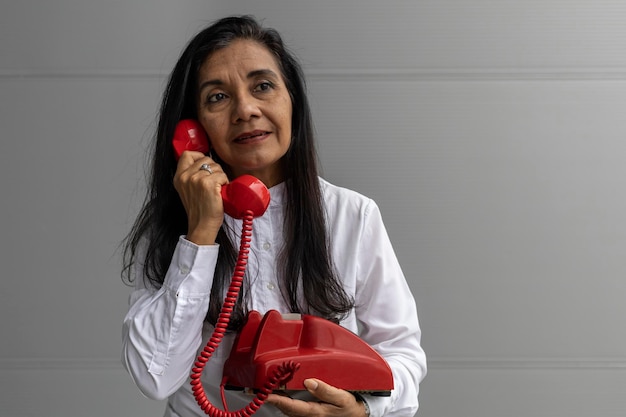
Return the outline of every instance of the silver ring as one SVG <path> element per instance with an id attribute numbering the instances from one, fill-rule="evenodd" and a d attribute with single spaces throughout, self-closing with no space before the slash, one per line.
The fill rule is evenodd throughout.
<path id="1" fill-rule="evenodd" d="M 201 170 L 205 170 L 206 171 L 210 173 L 208 174 L 212 174 L 213 172 L 209 164 L 204 163 L 204 164 L 201 165 L 199 169 Z"/>

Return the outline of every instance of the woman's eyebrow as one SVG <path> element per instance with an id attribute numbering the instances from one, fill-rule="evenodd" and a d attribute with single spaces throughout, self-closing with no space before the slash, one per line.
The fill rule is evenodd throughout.
<path id="1" fill-rule="evenodd" d="M 199 87 L 198 91 L 200 92 L 205 88 L 211 86 L 217 86 L 222 85 L 225 83 L 221 80 L 217 79 L 212 79 L 214 80 L 209 80 L 202 83 Z"/>
<path id="2" fill-rule="evenodd" d="M 268 76 L 266 75 L 272 76 L 278 78 L 278 75 L 273 71 L 269 69 L 257 69 L 259 70 L 254 70 L 248 73 L 247 76 L 249 78 L 253 78 L 259 76 Z"/>

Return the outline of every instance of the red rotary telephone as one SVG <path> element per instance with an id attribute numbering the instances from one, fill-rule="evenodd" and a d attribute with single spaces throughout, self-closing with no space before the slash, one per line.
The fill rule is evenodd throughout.
<path id="1" fill-rule="evenodd" d="M 340 389 L 380 396 L 389 396 L 393 387 L 393 376 L 387 363 L 375 350 L 353 333 L 337 324 L 316 316 L 294 314 L 284 316 L 272 309 L 263 316 L 257 311 L 250 312 L 242 329 L 236 338 L 229 357 L 224 364 L 221 388 L 223 406 L 227 410 L 224 389 L 248 389 L 256 392 L 256 397 L 245 407 L 237 412 L 223 411 L 213 406 L 207 398 L 201 383 L 201 375 L 204 367 L 223 338 L 243 280 L 249 249 L 253 218 L 261 216 L 269 205 L 270 193 L 261 181 L 250 175 L 242 175 L 221 188 L 225 212 L 234 218 L 243 219 L 243 228 L 239 256 L 232 279 L 212 336 L 194 364 L 191 375 L 192 389 L 197 402 L 204 412 L 212 417 L 252 416 L 261 406 L 267 397 L 275 389 L 288 390 L 305 390 L 303 381 L 308 378 L 317 378 Z M 185 149 L 207 153 L 210 147 L 204 130 L 197 120 L 186 119 L 179 122 L 174 133 L 173 145 L 177 159 Z"/>

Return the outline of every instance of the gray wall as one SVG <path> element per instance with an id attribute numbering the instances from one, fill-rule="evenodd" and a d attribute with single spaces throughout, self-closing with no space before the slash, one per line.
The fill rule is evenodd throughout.
<path id="1" fill-rule="evenodd" d="M 623 416 L 626 409 L 626 302 L 626 193 L 626 2 L 617 0 L 514 0 L 264 1 L 130 1 L 42 0 L 4 3 L 0 16 L 0 124 L 3 133 L 0 172 L 3 242 L 1 256 L 0 416 L 160 416 L 162 404 L 142 398 L 120 366 L 120 329 L 129 290 L 120 282 L 118 244 L 128 229 L 141 201 L 144 150 L 148 143 L 165 77 L 187 39 L 206 22 L 231 13 L 253 13 L 279 29 L 303 61 L 307 72 L 325 176 L 333 182 L 361 191 L 377 200 L 417 301 L 431 370 L 421 389 L 421 417 L 586 416 Z"/>

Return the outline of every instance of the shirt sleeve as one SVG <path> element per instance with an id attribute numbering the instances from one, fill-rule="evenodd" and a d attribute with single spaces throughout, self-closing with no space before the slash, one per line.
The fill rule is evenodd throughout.
<path id="1" fill-rule="evenodd" d="M 374 202 L 370 202 L 366 209 L 361 237 L 359 241 L 356 299 L 356 314 L 361 330 L 361 337 L 384 357 L 392 370 L 394 381 L 394 388 L 390 397 L 381 397 L 365 396 L 373 417 L 411 416 L 417 413 L 419 385 L 426 373 L 426 357 L 421 345 L 421 332 L 418 320 L 416 304 L 393 249 L 379 210 Z"/>
<path id="2" fill-rule="evenodd" d="M 210 292 L 219 249 L 219 245 L 205 246 L 198 246 L 181 237 L 176 247 L 161 289 L 148 288 L 144 283 L 142 266 L 138 265 L 135 271 L 135 288 L 129 299 L 129 310 L 123 322 L 122 339 L 122 362 L 136 384 L 145 396 L 155 399 L 164 399 L 173 393 L 186 381 L 202 340 L 202 326 L 208 309 Z"/>

